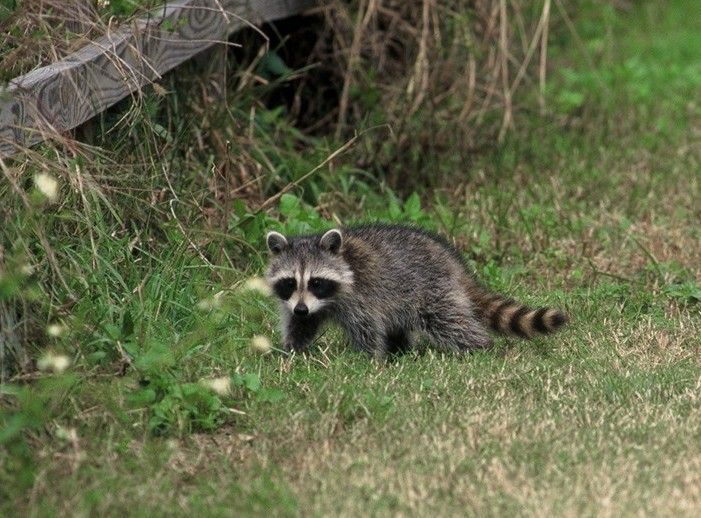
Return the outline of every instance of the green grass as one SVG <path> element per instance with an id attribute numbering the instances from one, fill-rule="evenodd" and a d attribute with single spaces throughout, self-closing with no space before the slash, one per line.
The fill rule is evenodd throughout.
<path id="1" fill-rule="evenodd" d="M 0 45 L 0 82 L 4 84 L 40 66 L 45 66 L 74 52 L 99 36 L 108 32 L 108 24 L 112 31 L 118 23 L 124 23 L 149 11 L 164 3 L 160 0 L 112 0 L 108 2 L 93 2 L 77 7 L 69 2 L 65 4 L 58 2 L 48 4 L 13 0 L 1 0 L 0 5 L 0 31 L 3 35 Z"/>
<path id="2" fill-rule="evenodd" d="M 90 228 L 89 245 L 56 250 L 67 264 L 67 288 L 54 287 L 55 303 L 44 322 L 64 322 L 65 335 L 43 338 L 52 350 L 69 354 L 74 364 L 64 375 L 38 374 L 33 383 L 5 385 L 0 425 L 0 514 L 28 514 L 249 515 L 268 513 L 283 515 L 507 515 L 697 515 L 701 508 L 701 227 L 701 149 L 698 138 L 701 116 L 701 41 L 696 34 L 701 16 L 694 2 L 642 3 L 626 14 L 607 8 L 581 14 L 577 25 L 595 68 L 566 35 L 552 51 L 548 117 L 522 116 L 504 145 L 477 158 L 471 170 L 440 179 L 436 188 L 403 201 L 346 163 L 321 172 L 294 195 L 284 196 L 273 214 L 255 213 L 234 202 L 222 234 L 191 231 L 196 244 L 217 267 L 206 265 L 173 218 L 149 232 L 149 213 L 139 209 L 87 225 L 38 201 L 31 218 L 21 219 L 28 237 L 42 224 L 52 245 L 53 230 Z M 336 330 L 323 334 L 310 357 L 260 356 L 249 347 L 253 335 L 266 335 L 279 344 L 274 301 L 240 287 L 247 278 L 263 271 L 263 229 L 273 227 L 294 232 L 331 225 L 319 214 L 333 214 L 344 221 L 383 219 L 416 222 L 454 237 L 477 272 L 490 286 L 530 303 L 565 307 L 574 321 L 563 333 L 529 343 L 501 338 L 493 351 L 458 358 L 424 351 L 381 365 L 350 349 Z M 286 127 L 277 113 L 258 115 L 256 157 L 271 166 L 271 189 L 302 176 L 325 158 L 338 144 L 303 138 Z M 188 175 L 172 176 L 186 222 L 187 206 L 205 195 Z M 232 395 L 222 398 L 198 383 L 200 379 L 231 377 Z M 15 285 L 1 284 L 8 291 L 30 288 L 33 281 L 17 274 Z M 166 174 L 178 168 L 175 145 Z M 144 188 L 156 190 L 163 176 L 154 176 Z M 181 130 L 164 124 L 177 143 Z"/>

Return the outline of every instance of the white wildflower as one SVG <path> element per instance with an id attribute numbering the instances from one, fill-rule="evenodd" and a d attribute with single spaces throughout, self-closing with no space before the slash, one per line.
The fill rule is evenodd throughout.
<path id="1" fill-rule="evenodd" d="M 76 428 L 67 428 L 57 425 L 55 432 L 55 436 L 60 439 L 69 442 L 76 444 L 78 440 L 78 436 Z"/>
<path id="2" fill-rule="evenodd" d="M 268 296 L 271 294 L 271 290 L 269 284 L 264 278 L 255 276 L 250 278 L 243 284 L 242 289 L 245 290 L 254 291 L 262 294 Z"/>
<path id="3" fill-rule="evenodd" d="M 230 393 L 231 389 L 231 379 L 228 377 L 218 377 L 220 378 L 205 379 L 201 380 L 200 383 L 214 392 L 220 395 L 224 396 Z"/>
<path id="4" fill-rule="evenodd" d="M 271 342 L 268 337 L 261 335 L 257 335 L 252 338 L 251 344 L 251 348 L 256 352 L 262 354 L 267 354 L 272 350 L 272 346 Z"/>
<path id="5" fill-rule="evenodd" d="M 202 299 L 196 304 L 196 308 L 202 311 L 208 311 L 212 309 L 213 309 L 213 303 L 212 299 Z"/>
<path id="6" fill-rule="evenodd" d="M 21 273 L 26 276 L 29 276 L 33 274 L 35 270 L 33 266 L 28 263 L 24 263 L 20 268 Z"/>
<path id="7" fill-rule="evenodd" d="M 65 331 L 65 327 L 61 324 L 57 323 L 53 323 L 48 326 L 46 331 L 49 336 L 52 337 L 58 337 L 62 335 Z"/>
<path id="8" fill-rule="evenodd" d="M 58 181 L 50 175 L 45 173 L 39 173 L 34 178 L 35 185 L 40 192 L 50 201 L 55 202 L 58 198 Z"/>
<path id="9" fill-rule="evenodd" d="M 69 357 L 65 355 L 58 355 L 51 353 L 47 353 L 37 361 L 37 367 L 41 370 L 47 371 L 51 370 L 56 373 L 63 373 L 70 365 L 71 361 Z"/>
<path id="10" fill-rule="evenodd" d="M 221 290 L 212 297 L 200 300 L 196 305 L 197 309 L 204 311 L 209 311 L 220 308 L 222 304 L 222 297 L 225 293 Z"/>

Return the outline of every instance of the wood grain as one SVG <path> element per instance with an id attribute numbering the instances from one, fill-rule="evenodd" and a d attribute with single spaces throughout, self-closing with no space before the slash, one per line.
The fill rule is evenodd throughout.
<path id="1" fill-rule="evenodd" d="M 225 41 L 230 33 L 250 24 L 259 24 L 300 13 L 316 4 L 315 0 L 180 0 L 169 2 L 126 27 L 118 29 L 91 43 L 62 60 L 14 79 L 0 95 L 0 156 L 9 156 L 20 150 L 79 125 L 198 53 L 219 42 Z"/>

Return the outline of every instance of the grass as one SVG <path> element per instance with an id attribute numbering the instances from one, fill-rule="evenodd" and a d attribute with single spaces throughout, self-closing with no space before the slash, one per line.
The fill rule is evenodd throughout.
<path id="1" fill-rule="evenodd" d="M 134 18 L 163 3 L 156 0 L 113 0 L 105 2 L 84 2 L 80 4 L 58 0 L 31 1 L 3 0 L 0 4 L 0 31 L 3 35 L 0 47 L 0 81 L 7 82 L 38 67 L 47 65 L 76 51 L 91 41 L 115 29 L 118 24 L 125 23 Z"/>
<path id="2" fill-rule="evenodd" d="M 56 285 L 45 321 L 65 324 L 62 336 L 42 338 L 53 352 L 69 354 L 74 365 L 62 375 L 32 374 L 33 383 L 5 384 L 0 421 L 0 514 L 85 514 L 328 515 L 333 514 L 418 515 L 697 515 L 701 507 L 701 278 L 700 200 L 701 41 L 695 36 L 701 15 L 690 0 L 660 5 L 645 2 L 626 13 L 607 8 L 582 13 L 576 23 L 588 59 L 564 32 L 550 55 L 553 73 L 548 83 L 549 116 L 521 115 L 503 145 L 476 158 L 469 170 L 438 177 L 431 193 L 409 183 L 419 194 L 400 202 L 390 190 L 354 169 L 348 154 L 281 199 L 274 213 L 256 212 L 232 200 L 222 233 L 199 231 L 194 223 L 184 232 L 173 217 L 149 231 L 149 213 L 136 206 L 117 223 L 107 216 L 89 225 L 91 246 L 58 247 L 50 231 L 83 224 L 37 198 L 25 236 L 41 224 L 66 270 L 66 289 Z M 574 323 L 558 336 L 528 342 L 500 339 L 495 350 L 460 358 L 427 351 L 380 365 L 349 349 L 337 331 L 325 333 L 311 357 L 256 354 L 249 342 L 260 333 L 279 341 L 274 303 L 259 293 L 241 290 L 244 280 L 262 271 L 263 230 L 272 226 L 294 232 L 327 226 L 330 214 L 344 221 L 375 218 L 416 222 L 453 237 L 486 283 L 529 303 L 564 306 Z M 277 113 L 257 114 L 258 144 L 250 161 L 270 162 L 272 188 L 305 175 L 341 144 L 297 136 Z M 180 201 L 180 221 L 190 221 L 188 207 L 205 196 L 193 174 L 172 175 L 179 164 L 173 143 L 173 162 L 164 168 Z M 223 376 L 232 380 L 232 394 L 219 397 L 198 382 Z M 160 170 L 144 188 L 157 192 L 163 182 Z M 161 125 L 177 143 L 182 129 Z M 28 290 L 33 279 L 19 278 L 18 285 Z M 126 155 L 130 141 L 115 151 Z"/>

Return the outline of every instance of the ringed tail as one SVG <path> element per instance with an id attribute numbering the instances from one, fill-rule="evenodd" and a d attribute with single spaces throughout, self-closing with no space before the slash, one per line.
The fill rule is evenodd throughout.
<path id="1" fill-rule="evenodd" d="M 520 303 L 510 298 L 501 295 L 484 292 L 480 295 L 483 318 L 492 330 L 498 333 L 517 336 L 528 339 L 540 334 L 547 334 L 555 332 L 564 326 L 568 321 L 567 315 L 559 309 L 545 307 L 534 309 Z"/>

